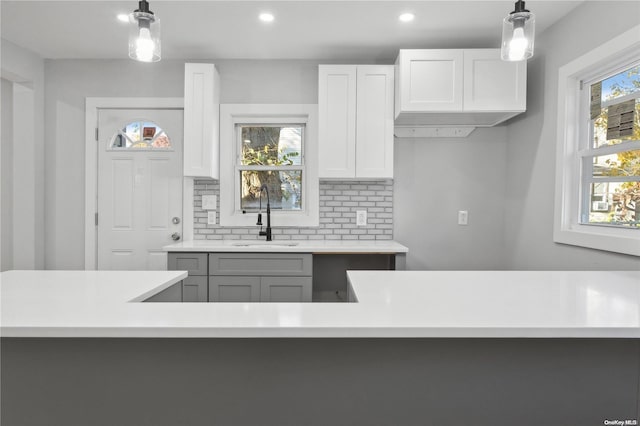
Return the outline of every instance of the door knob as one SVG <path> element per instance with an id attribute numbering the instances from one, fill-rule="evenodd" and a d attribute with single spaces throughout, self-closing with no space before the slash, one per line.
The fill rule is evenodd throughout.
<path id="1" fill-rule="evenodd" d="M 172 234 L 171 237 L 174 241 L 176 241 L 180 240 L 181 236 L 180 237 L 180 233 L 176 232 Z"/>

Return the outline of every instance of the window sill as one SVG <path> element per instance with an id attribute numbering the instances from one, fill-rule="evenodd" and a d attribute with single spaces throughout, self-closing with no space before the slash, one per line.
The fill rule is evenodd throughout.
<path id="1" fill-rule="evenodd" d="M 571 245 L 637 256 L 640 256 L 640 230 L 630 229 L 613 229 L 609 227 L 602 227 L 590 225 L 584 225 L 574 224 L 554 231 L 554 242 Z"/>

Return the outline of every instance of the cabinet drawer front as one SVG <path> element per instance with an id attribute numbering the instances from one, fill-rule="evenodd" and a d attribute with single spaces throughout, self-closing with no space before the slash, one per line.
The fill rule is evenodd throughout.
<path id="1" fill-rule="evenodd" d="M 261 302 L 311 302 L 312 298 L 312 277 L 292 277 L 262 277 L 261 282 Z"/>
<path id="2" fill-rule="evenodd" d="M 209 278 L 209 302 L 260 302 L 260 277 L 256 276 L 214 276 Z"/>
<path id="3" fill-rule="evenodd" d="M 209 257 L 209 271 L 210 275 L 245 275 L 268 276 L 312 276 L 312 254 L 289 253 L 212 253 Z"/>
<path id="4" fill-rule="evenodd" d="M 168 270 L 186 270 L 190 276 L 195 275 L 203 276 L 208 274 L 207 267 L 207 253 L 169 253 L 168 258 Z"/>

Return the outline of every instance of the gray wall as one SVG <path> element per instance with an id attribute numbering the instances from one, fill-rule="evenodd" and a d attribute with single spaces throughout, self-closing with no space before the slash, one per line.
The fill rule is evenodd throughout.
<path id="1" fill-rule="evenodd" d="M 640 265 L 637 257 L 553 243 L 553 222 L 555 183 L 555 154 L 556 144 L 558 71 L 560 67 L 619 34 L 640 23 L 640 2 L 601 2 L 586 2 L 538 37 L 536 41 L 536 53 L 528 68 L 528 105 L 526 113 L 511 121 L 508 127 L 505 221 L 507 264 L 511 269 L 639 269 Z M 611 21 L 603 22 L 603 17 L 616 17 Z"/>
<path id="2" fill-rule="evenodd" d="M 45 248 L 44 237 L 44 191 L 43 187 L 45 158 L 44 129 L 44 62 L 42 58 L 3 39 L 1 45 L 2 56 L 1 65 L 3 100 L 3 109 L 9 108 L 9 115 L 3 115 L 2 148 L 11 152 L 11 158 L 3 159 L 3 166 L 1 170 L 3 214 L 7 209 L 12 210 L 12 215 L 5 218 L 11 222 L 4 223 L 3 228 L 10 227 L 14 238 L 7 234 L 8 242 L 3 231 L 2 267 L 20 269 L 42 269 L 44 265 Z M 10 193 L 5 194 L 8 185 L 12 185 Z M 11 167 L 4 167 L 8 160 L 12 163 Z M 11 92 L 11 97 L 7 98 L 5 93 Z M 6 128 L 7 120 L 12 121 Z"/>
<path id="3" fill-rule="evenodd" d="M 13 148 L 13 84 L 2 77 L 0 90 L 1 98 L 1 124 L 0 157 L 0 271 L 12 269 L 13 265 Z"/>
<path id="4" fill-rule="evenodd" d="M 506 127 L 499 126 L 487 129 L 477 129 L 466 138 L 396 139 L 394 165 L 394 239 L 409 247 L 407 258 L 407 269 L 419 270 L 426 269 L 504 269 L 506 265 L 504 253 L 504 209 L 506 166 Z M 462 226 L 457 224 L 459 210 L 468 210 L 468 226 Z"/>

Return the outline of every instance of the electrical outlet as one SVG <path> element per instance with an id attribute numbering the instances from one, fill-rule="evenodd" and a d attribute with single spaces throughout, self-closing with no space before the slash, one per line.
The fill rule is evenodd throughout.
<path id="1" fill-rule="evenodd" d="M 458 211 L 458 225 L 468 225 L 468 211 L 464 211 L 460 210 L 462 211 Z"/>
<path id="2" fill-rule="evenodd" d="M 366 226 L 367 224 L 367 211 L 365 210 L 360 210 L 356 211 L 356 225 L 359 226 Z"/>
<path id="3" fill-rule="evenodd" d="M 216 212 L 214 211 L 208 211 L 207 218 L 207 224 L 210 225 L 215 225 L 216 223 Z"/>
<path id="4" fill-rule="evenodd" d="M 205 210 L 216 210 L 217 208 L 217 199 L 216 195 L 203 195 L 202 198 L 202 209 Z"/>

